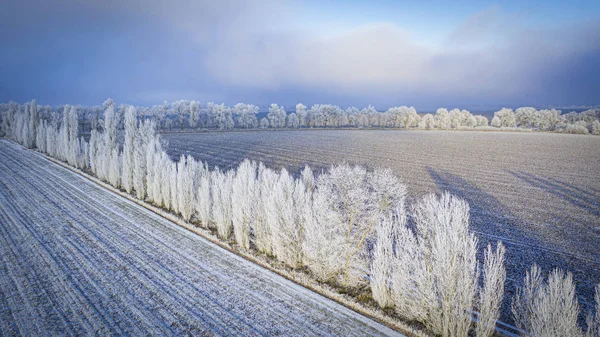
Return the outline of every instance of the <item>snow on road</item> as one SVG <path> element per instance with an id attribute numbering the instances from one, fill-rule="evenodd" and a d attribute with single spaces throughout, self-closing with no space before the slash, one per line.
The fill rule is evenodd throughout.
<path id="1" fill-rule="evenodd" d="M 274 336 L 280 335 L 309 336 L 323 335 L 358 336 L 399 335 L 390 329 L 212 244 L 132 202 L 116 195 L 33 152 L 6 141 L 0 141 L 0 335 L 203 335 Z"/>

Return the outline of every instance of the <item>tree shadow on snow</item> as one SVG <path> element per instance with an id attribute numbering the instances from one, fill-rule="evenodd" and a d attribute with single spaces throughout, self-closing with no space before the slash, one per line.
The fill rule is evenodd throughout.
<path id="1" fill-rule="evenodd" d="M 522 172 L 507 171 L 507 172 L 530 185 L 541 189 L 555 195 L 568 202 L 600 218 L 600 195 L 594 194 L 570 184 L 558 180 L 553 178 L 546 178 L 533 175 L 533 174 Z"/>

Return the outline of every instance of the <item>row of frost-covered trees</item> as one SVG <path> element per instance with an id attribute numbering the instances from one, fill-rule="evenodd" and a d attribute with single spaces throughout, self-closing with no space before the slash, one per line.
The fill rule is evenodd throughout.
<path id="1" fill-rule="evenodd" d="M 600 109 L 590 109 L 579 113 L 575 112 L 571 112 L 563 114 L 558 110 L 554 109 L 548 110 L 537 110 L 531 107 L 522 107 L 515 110 L 504 108 L 496 112 L 491 122 L 491 127 L 502 128 L 520 128 L 547 131 L 555 131 L 567 133 L 589 134 L 600 135 Z"/>
<path id="2" fill-rule="evenodd" d="M 369 289 L 374 303 L 381 308 L 392 310 L 402 319 L 420 323 L 431 333 L 442 336 L 492 336 L 500 313 L 506 275 L 504 264 L 505 247 L 499 242 L 486 248 L 481 261 L 477 257 L 477 239 L 469 227 L 469 204 L 449 194 L 428 195 L 411 205 L 406 205 L 406 186 L 388 169 L 367 170 L 359 166 L 339 165 L 317 175 L 307 166 L 297 178 L 285 170 L 276 171 L 246 159 L 235 169 L 227 171 L 209 167 L 189 156 L 174 161 L 167 155 L 164 144 L 156 133 L 157 121 L 139 112 L 136 107 L 126 106 L 121 118 L 113 101 L 107 101 L 102 112 L 102 124 L 92 128 L 88 141 L 81 136 L 77 107 L 67 106 L 43 114 L 33 101 L 13 108 L 11 114 L 3 115 L 2 133 L 28 148 L 32 148 L 87 172 L 117 188 L 182 217 L 187 222 L 214 231 L 218 237 L 245 252 L 272 257 L 287 268 L 307 271 L 314 279 L 350 293 L 354 290 Z M 554 270 L 545 279 L 538 266 L 533 266 L 512 301 L 513 320 L 525 336 L 598 336 L 600 332 L 600 285 L 596 290 L 596 312 L 587 316 L 585 331 L 578 323 L 579 309 L 571 273 Z"/>
<path id="3" fill-rule="evenodd" d="M 490 122 L 487 117 L 473 114 L 467 110 L 439 108 L 436 113 L 418 114 L 415 108 L 404 106 L 391 108 L 383 112 L 377 111 L 372 105 L 360 110 L 354 107 L 345 109 L 332 105 L 313 105 L 310 109 L 302 104 L 297 104 L 294 111 L 289 113 L 281 106 L 274 104 L 270 106 L 267 113 L 259 112 L 259 107 L 255 105 L 239 103 L 233 106 L 222 104 L 209 103 L 203 106 L 197 101 L 181 100 L 151 107 L 136 107 L 137 114 L 144 119 L 152 119 L 155 123 L 157 130 L 210 129 L 229 130 L 233 129 L 332 128 L 396 128 L 430 130 L 525 130 L 549 131 L 600 135 L 600 109 L 591 109 L 578 113 L 573 111 L 562 115 L 560 110 L 552 109 L 538 110 L 532 107 L 522 107 L 515 110 L 506 108 L 496 111 Z M 116 105 L 109 99 L 101 106 L 86 107 L 78 106 L 69 108 L 74 108 L 85 131 L 101 128 L 107 105 L 113 105 L 113 112 L 121 117 L 117 129 L 124 129 L 123 121 L 128 105 Z M 0 104 L 1 115 L 9 119 L 23 107 L 16 103 Z M 64 111 L 65 107 L 38 106 L 36 114 L 47 119 L 55 113 Z"/>

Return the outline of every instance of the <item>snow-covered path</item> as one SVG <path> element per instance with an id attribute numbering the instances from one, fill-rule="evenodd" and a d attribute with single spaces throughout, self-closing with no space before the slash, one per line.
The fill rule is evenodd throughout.
<path id="1" fill-rule="evenodd" d="M 52 335 L 234 335 L 240 336 L 315 335 L 363 336 L 398 335 L 394 331 L 212 244 L 132 202 L 114 194 L 78 175 L 12 143 L 0 139 L 0 336 L 13 335 L 35 336 Z"/>

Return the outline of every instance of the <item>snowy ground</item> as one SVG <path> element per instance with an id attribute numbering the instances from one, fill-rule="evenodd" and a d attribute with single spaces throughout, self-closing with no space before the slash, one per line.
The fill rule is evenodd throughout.
<path id="1" fill-rule="evenodd" d="M 364 336 L 395 335 L 394 331 L 218 247 L 147 210 L 45 159 L 39 155 L 6 141 L 0 141 L 0 336 L 15 335 L 237 335 L 241 336 L 314 335 Z"/>
<path id="2" fill-rule="evenodd" d="M 189 134 L 163 134 L 169 143 L 168 152 L 174 159 L 183 153 L 191 153 L 195 158 L 223 168 L 232 168 L 245 158 L 261 161 L 271 168 L 285 167 L 296 174 L 306 163 L 318 169 L 344 161 L 369 167 L 389 167 L 407 183 L 410 198 L 417 198 L 428 192 L 447 190 L 470 202 L 473 229 L 478 233 L 482 247 L 491 241 L 501 240 L 508 245 L 507 264 L 509 277 L 502 319 L 510 321 L 509 307 L 511 294 L 521 281 L 525 271 L 535 262 L 547 271 L 557 266 L 574 273 L 581 305 L 588 310 L 593 304 L 593 286 L 600 282 L 600 137 L 543 133 L 471 132 L 365 130 L 327 130 L 287 131 L 221 132 Z"/>

